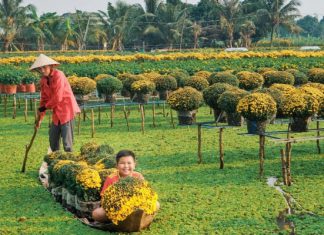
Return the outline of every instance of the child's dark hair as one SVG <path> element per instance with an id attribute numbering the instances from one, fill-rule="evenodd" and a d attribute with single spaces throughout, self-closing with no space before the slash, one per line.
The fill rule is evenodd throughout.
<path id="1" fill-rule="evenodd" d="M 136 158 L 134 152 L 133 152 L 129 150 L 120 150 L 116 155 L 116 162 L 118 163 L 120 159 L 121 158 L 127 156 L 131 156 L 134 160 L 135 162 Z"/>

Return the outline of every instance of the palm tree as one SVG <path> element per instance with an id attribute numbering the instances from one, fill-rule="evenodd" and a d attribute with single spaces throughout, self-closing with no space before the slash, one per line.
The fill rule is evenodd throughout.
<path id="1" fill-rule="evenodd" d="M 60 45 L 60 49 L 63 51 L 65 51 L 69 49 L 69 46 L 76 46 L 76 39 L 78 36 L 73 24 L 72 24 L 70 16 L 65 16 L 56 24 L 54 34 L 56 42 Z"/>
<path id="2" fill-rule="evenodd" d="M 220 14 L 221 29 L 225 30 L 228 40 L 228 46 L 231 47 L 233 46 L 234 35 L 235 29 L 237 26 L 237 22 L 239 21 L 239 17 L 241 13 L 241 7 L 240 0 L 223 0 L 223 2 L 218 4 L 218 7 Z"/>
<path id="3" fill-rule="evenodd" d="M 243 40 L 243 42 L 245 45 L 245 47 L 249 47 L 251 44 L 251 36 L 255 34 L 256 30 L 256 28 L 253 22 L 249 20 L 247 21 L 241 25 L 240 32 L 240 34 Z"/>
<path id="4" fill-rule="evenodd" d="M 293 21 L 300 16 L 298 8 L 301 4 L 300 4 L 299 0 L 290 0 L 286 5 L 284 0 L 259 0 L 257 3 L 259 7 L 259 10 L 257 10 L 257 14 L 260 19 L 264 22 L 269 25 L 271 31 L 270 36 L 270 43 L 272 47 L 274 34 L 278 29 L 280 25 L 287 28 L 293 28 L 292 26 L 297 23 Z"/>
<path id="5" fill-rule="evenodd" d="M 31 4 L 25 6 L 21 6 L 22 0 L 2 0 L 0 3 L 0 26 L 2 30 L 1 37 L 4 42 L 2 49 L 5 52 L 7 52 L 11 43 L 13 42 L 16 36 L 20 31 L 27 23 L 27 15 L 30 11 L 35 10 L 35 6 Z"/>
<path id="6" fill-rule="evenodd" d="M 27 27 L 23 29 L 22 34 L 24 38 L 30 41 L 34 42 L 36 41 L 37 46 L 37 50 L 41 50 L 42 52 L 45 48 L 45 44 L 47 42 L 45 41 L 50 42 L 54 40 L 54 35 L 52 31 L 52 25 L 56 23 L 59 19 L 59 17 L 55 14 L 57 13 L 46 13 L 40 16 L 38 16 L 35 9 L 33 9 L 28 16 L 30 21 Z"/>
<path id="7" fill-rule="evenodd" d="M 192 26 L 194 37 L 194 48 L 195 50 L 198 46 L 198 41 L 199 37 L 202 32 L 202 28 L 201 25 L 197 24 L 197 22 L 194 22 Z"/>

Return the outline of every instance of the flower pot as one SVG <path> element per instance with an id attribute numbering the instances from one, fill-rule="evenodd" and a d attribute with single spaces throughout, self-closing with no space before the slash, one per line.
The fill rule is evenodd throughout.
<path id="1" fill-rule="evenodd" d="M 149 99 L 150 95 L 151 94 L 148 94 L 136 93 L 134 97 L 133 96 L 133 101 L 136 102 L 143 104 L 147 103 Z"/>
<path id="2" fill-rule="evenodd" d="M 9 94 L 15 94 L 17 91 L 17 85 L 4 85 L 4 93 Z"/>
<path id="3" fill-rule="evenodd" d="M 242 126 L 243 124 L 244 119 L 243 118 L 239 113 L 226 113 L 227 117 L 227 119 L 228 125 L 233 126 Z"/>
<path id="4" fill-rule="evenodd" d="M 105 103 L 116 103 L 117 98 L 116 100 L 116 94 L 111 94 L 113 95 L 105 95 Z"/>
<path id="5" fill-rule="evenodd" d="M 308 127 L 311 120 L 311 117 L 294 117 L 292 118 L 291 127 L 291 131 L 298 132 L 304 132 L 308 131 Z"/>
<path id="6" fill-rule="evenodd" d="M 159 99 L 162 100 L 167 100 L 168 96 L 168 91 L 166 90 L 164 91 L 159 91 Z"/>
<path id="7" fill-rule="evenodd" d="M 76 100 L 78 104 L 79 105 L 83 105 L 89 100 L 89 96 L 87 95 L 82 95 L 76 94 L 78 95 L 75 95 Z"/>
<path id="8" fill-rule="evenodd" d="M 18 85 L 17 86 L 17 92 L 24 93 L 26 92 L 26 85 L 24 84 L 20 84 Z"/>
<path id="9" fill-rule="evenodd" d="M 26 84 L 25 87 L 26 85 L 26 92 L 31 93 L 37 92 L 36 91 L 36 87 L 34 83 L 30 84 Z"/>
<path id="10" fill-rule="evenodd" d="M 226 123 L 226 115 L 222 115 L 219 119 L 219 120 L 218 119 L 218 118 L 219 116 L 222 112 L 221 110 L 217 109 L 213 109 L 214 119 L 216 121 L 218 120 L 218 121 L 218 122 L 222 123 Z"/>
<path id="11" fill-rule="evenodd" d="M 254 134 L 263 135 L 265 133 L 266 129 L 267 120 L 263 121 L 259 121 L 249 120 L 247 118 L 247 130 L 249 134 Z"/>
<path id="12" fill-rule="evenodd" d="M 196 110 L 191 110 L 193 111 L 177 111 L 178 115 L 179 126 L 180 125 L 191 125 L 196 122 Z"/>

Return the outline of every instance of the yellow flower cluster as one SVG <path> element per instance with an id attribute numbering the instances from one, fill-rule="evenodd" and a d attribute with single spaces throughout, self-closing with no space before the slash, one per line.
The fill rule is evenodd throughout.
<path id="1" fill-rule="evenodd" d="M 90 168 L 86 168 L 84 169 L 83 169 L 77 174 L 76 179 L 78 183 L 80 183 L 84 189 L 97 189 L 99 190 L 101 186 L 101 179 L 99 174 L 98 171 L 95 170 Z"/>
<path id="2" fill-rule="evenodd" d="M 241 99 L 238 104 L 237 107 L 237 111 L 244 117 L 250 120 L 262 121 L 266 120 L 275 114 L 277 110 L 276 108 L 276 104 L 274 100 L 270 95 L 263 93 L 254 93 L 249 95 L 248 95 Z"/>
<path id="3" fill-rule="evenodd" d="M 168 98 L 167 102 L 171 107 L 171 108 L 176 110 L 179 111 L 191 111 L 199 108 L 203 101 L 203 97 L 201 93 L 195 89 L 190 87 L 183 87 L 185 88 L 180 88 L 177 90 L 171 93 L 171 94 Z"/>
<path id="4" fill-rule="evenodd" d="M 113 75 L 105 74 L 100 74 L 98 75 L 93 79 L 97 82 L 102 79 L 107 78 L 113 77 L 111 76 Z"/>
<path id="5" fill-rule="evenodd" d="M 146 80 L 139 80 L 132 83 L 131 88 L 132 91 L 144 94 L 149 94 L 147 93 L 151 92 L 155 90 L 155 85 L 152 81 Z"/>
<path id="6" fill-rule="evenodd" d="M 143 73 L 139 75 L 142 75 L 146 79 L 153 82 L 162 75 L 156 72 L 150 72 L 148 73 Z"/>
<path id="7" fill-rule="evenodd" d="M 236 75 L 239 80 L 239 87 L 243 89 L 250 90 L 252 90 L 261 87 L 264 82 L 264 79 L 262 75 L 254 72 L 244 71 L 237 73 L 237 75 Z"/>
<path id="8" fill-rule="evenodd" d="M 178 60 L 195 59 L 199 60 L 220 59 L 228 59 L 251 58 L 262 58 L 266 57 L 270 58 L 289 57 L 296 57 L 300 58 L 313 57 L 324 57 L 324 51 L 302 51 L 284 50 L 279 51 L 272 51 L 262 52 L 258 51 L 240 52 L 205 52 L 207 53 L 199 52 L 176 53 L 160 54 L 143 54 L 139 53 L 131 55 L 96 55 L 92 54 L 83 56 L 64 56 L 64 55 L 53 57 L 53 59 L 62 63 L 71 63 L 98 62 L 104 62 L 123 61 L 130 62 L 128 61 L 147 60 L 155 61 L 170 60 Z M 10 64 L 31 63 L 35 61 L 36 57 L 34 56 L 28 56 L 24 57 L 20 56 L 18 57 L 0 58 L 0 64 Z"/>
<path id="9" fill-rule="evenodd" d="M 194 74 L 194 76 L 202 77 L 203 78 L 208 79 L 212 73 L 208 71 L 202 71 L 204 70 L 200 71 L 199 71 Z"/>
<path id="10" fill-rule="evenodd" d="M 115 224 L 126 219 L 129 215 L 138 209 L 143 210 L 147 214 L 153 214 L 157 209 L 157 203 L 158 197 L 156 193 L 152 190 L 147 181 L 138 179 L 131 177 L 126 177 L 106 189 L 101 201 L 102 206 L 104 209 L 108 218 Z"/>
<path id="11" fill-rule="evenodd" d="M 298 117 L 308 117 L 318 112 L 319 110 L 319 103 L 317 99 L 313 96 L 308 94 L 301 90 L 294 90 L 296 91 L 290 93 L 282 100 L 281 107 L 282 113 L 289 116 Z"/>
<path id="12" fill-rule="evenodd" d="M 75 161 L 67 160 L 59 160 L 54 166 L 54 171 L 58 172 L 64 165 L 70 164 L 74 162 Z"/>
<path id="13" fill-rule="evenodd" d="M 71 86 L 72 90 L 75 95 L 86 95 L 90 93 L 96 89 L 96 82 L 93 80 L 87 77 L 83 77 L 71 76 L 67 78 Z"/>
<path id="14" fill-rule="evenodd" d="M 289 94 L 291 92 L 295 91 L 296 89 L 294 86 L 286 84 L 280 84 L 276 83 L 272 85 L 268 88 L 275 90 L 277 90 L 281 93 L 285 94 Z"/>

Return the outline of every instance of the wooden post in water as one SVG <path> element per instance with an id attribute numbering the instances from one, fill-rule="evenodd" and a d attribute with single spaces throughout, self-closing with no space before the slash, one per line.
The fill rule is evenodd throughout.
<path id="1" fill-rule="evenodd" d="M 219 146 L 220 162 L 220 169 L 223 169 L 224 167 L 224 157 L 223 142 L 223 128 L 220 128 L 219 131 Z"/>
<path id="2" fill-rule="evenodd" d="M 287 185 L 287 177 L 286 162 L 286 154 L 284 149 L 281 149 L 280 151 L 281 155 L 282 169 L 282 173 L 284 185 Z"/>
<path id="3" fill-rule="evenodd" d="M 198 124 L 198 162 L 199 164 L 202 163 L 202 156 L 201 147 L 202 143 L 201 134 L 201 124 Z"/>
<path id="4" fill-rule="evenodd" d="M 91 112 L 91 137 L 93 138 L 95 133 L 95 129 L 94 118 L 94 112 L 92 107 Z"/>
<path id="5" fill-rule="evenodd" d="M 319 155 L 321 153 L 320 144 L 320 142 L 318 138 L 316 141 L 317 145 L 318 153 Z M 317 121 L 317 137 L 320 137 L 320 130 L 319 121 Z"/>
<path id="6" fill-rule="evenodd" d="M 155 103 L 152 104 L 152 108 L 153 122 L 153 127 L 156 127 L 155 120 Z"/>
<path id="7" fill-rule="evenodd" d="M 143 104 L 140 104 L 141 118 L 141 128 L 142 134 L 144 134 L 145 120 L 144 111 Z"/>
<path id="8" fill-rule="evenodd" d="M 13 119 L 17 118 L 16 117 L 16 107 L 17 109 L 16 100 L 16 96 L 14 93 L 13 98 Z"/>
<path id="9" fill-rule="evenodd" d="M 110 118 L 110 125 L 112 129 L 114 123 L 113 122 L 114 115 L 115 105 L 112 104 L 111 107 L 111 111 L 110 115 L 111 113 Z"/>
<path id="10" fill-rule="evenodd" d="M 28 100 L 26 97 L 25 99 L 24 112 L 25 122 L 27 122 L 28 110 Z"/>
<path id="11" fill-rule="evenodd" d="M 126 111 L 125 105 L 123 106 L 124 118 L 125 118 L 128 131 L 130 130 L 129 125 L 128 119 L 128 115 Z"/>
<path id="12" fill-rule="evenodd" d="M 81 113 L 79 113 L 78 116 L 78 125 L 77 129 L 78 127 L 77 132 L 79 136 L 80 134 L 80 129 L 81 117 Z"/>
<path id="13" fill-rule="evenodd" d="M 170 107 L 170 113 L 172 126 L 175 130 L 175 123 L 174 122 L 172 109 Z"/>

